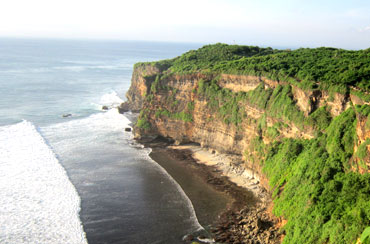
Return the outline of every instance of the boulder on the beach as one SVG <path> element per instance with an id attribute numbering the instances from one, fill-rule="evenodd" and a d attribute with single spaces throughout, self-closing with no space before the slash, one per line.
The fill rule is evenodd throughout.
<path id="1" fill-rule="evenodd" d="M 70 117 L 73 115 L 71 114 L 63 114 L 62 116 L 63 118 Z"/>
<path id="2" fill-rule="evenodd" d="M 119 107 L 118 105 L 118 109 L 119 113 L 123 114 L 124 112 L 128 112 L 130 109 L 130 104 L 127 102 L 122 103 Z"/>
<path id="3" fill-rule="evenodd" d="M 106 106 L 102 106 L 102 110 L 107 110 L 110 109 Z"/>
<path id="4" fill-rule="evenodd" d="M 126 133 L 127 132 L 131 132 L 132 129 L 130 127 L 126 127 L 128 128 L 125 128 Z"/>

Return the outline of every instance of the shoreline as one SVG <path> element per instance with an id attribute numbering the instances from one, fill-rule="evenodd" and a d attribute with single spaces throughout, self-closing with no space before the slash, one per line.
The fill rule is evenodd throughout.
<path id="1" fill-rule="evenodd" d="M 204 235 L 194 236 L 191 233 L 184 238 L 184 243 L 192 243 L 192 240 L 203 244 L 202 240 L 206 238 L 212 239 L 217 243 L 280 243 L 281 236 L 278 226 L 278 219 L 271 217 L 269 206 L 271 202 L 269 194 L 263 188 L 258 185 L 258 181 L 251 175 L 244 172 L 240 173 L 232 169 L 231 164 L 232 160 L 237 160 L 234 155 L 219 154 L 213 151 L 209 151 L 195 144 L 180 145 L 175 145 L 162 138 L 158 138 L 150 140 L 137 140 L 146 147 L 150 147 L 152 151 L 149 155 L 152 159 L 160 165 L 178 182 L 190 199 L 194 207 L 199 222 L 205 229 L 209 236 L 205 237 Z M 199 195 L 203 193 L 194 194 L 194 191 L 204 187 L 212 189 L 205 189 L 211 191 L 211 195 L 216 195 L 215 201 L 226 200 L 220 204 L 209 199 L 205 203 L 204 196 Z M 187 184 L 189 179 L 198 181 L 196 186 Z M 208 208 L 211 204 L 211 209 Z"/>

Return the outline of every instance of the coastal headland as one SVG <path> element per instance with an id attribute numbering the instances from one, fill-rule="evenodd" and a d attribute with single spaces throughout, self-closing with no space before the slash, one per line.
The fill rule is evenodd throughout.
<path id="1" fill-rule="evenodd" d="M 216 241 L 223 243 L 352 243 L 359 239 L 363 231 L 370 223 L 370 101 L 369 84 L 370 50 L 349 51 L 340 49 L 326 48 L 287 50 L 220 44 L 214 44 L 191 51 L 173 59 L 135 65 L 130 89 L 127 94 L 128 101 L 121 106 L 121 110 L 141 111 L 133 131 L 137 139 L 149 141 L 161 137 L 173 142 L 153 150 L 152 157 L 159 162 L 160 155 L 164 153 L 175 161 L 186 161 L 193 165 L 202 178 L 220 192 L 230 196 L 232 200 L 212 230 Z"/>

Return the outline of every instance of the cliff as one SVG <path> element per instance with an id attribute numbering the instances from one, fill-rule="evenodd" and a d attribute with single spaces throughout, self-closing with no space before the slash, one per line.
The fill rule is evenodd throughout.
<path id="1" fill-rule="evenodd" d="M 218 152 L 243 156 L 243 162 L 237 166 L 255 172 L 263 186 L 269 190 L 274 200 L 274 215 L 287 219 L 287 223 L 282 229 L 287 233 L 283 243 L 347 243 L 355 241 L 366 226 L 370 224 L 370 101 L 367 88 L 370 82 L 369 72 L 358 67 L 357 78 L 350 82 L 333 82 L 314 68 L 310 67 L 312 77 L 316 76 L 320 81 L 300 80 L 299 70 L 291 71 L 289 76 L 285 70 L 293 69 L 296 61 L 301 61 L 300 54 L 308 60 L 310 51 L 317 60 L 311 62 L 320 64 L 326 55 L 338 55 L 338 50 L 333 49 L 288 51 L 216 44 L 195 51 L 191 51 L 175 59 L 158 62 L 135 64 L 131 87 L 127 95 L 129 108 L 141 111 L 134 131 L 137 138 L 158 135 L 172 139 L 178 144 L 194 142 Z M 364 54 L 352 53 L 347 55 L 356 55 L 369 71 L 370 55 L 366 49 Z M 252 66 L 264 65 L 264 72 L 250 71 Z M 279 71 L 279 66 L 268 67 L 272 62 L 285 63 Z M 342 56 L 347 57 L 345 51 L 339 50 Z"/>

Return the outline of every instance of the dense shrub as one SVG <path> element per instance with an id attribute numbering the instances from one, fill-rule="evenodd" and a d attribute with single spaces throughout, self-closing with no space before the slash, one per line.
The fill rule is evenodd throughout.
<path id="1" fill-rule="evenodd" d="M 275 203 L 274 214 L 285 217 L 289 222 L 283 227 L 286 231 L 285 243 L 352 243 L 358 238 L 363 229 L 370 224 L 370 174 L 363 175 L 348 171 L 348 162 L 353 153 L 354 137 L 354 124 L 356 117 L 353 109 L 349 109 L 332 121 L 328 128 L 328 133 L 311 140 L 285 139 L 270 145 L 264 165 L 264 171 L 268 176 L 271 187 L 274 191 L 275 197 Z"/>

